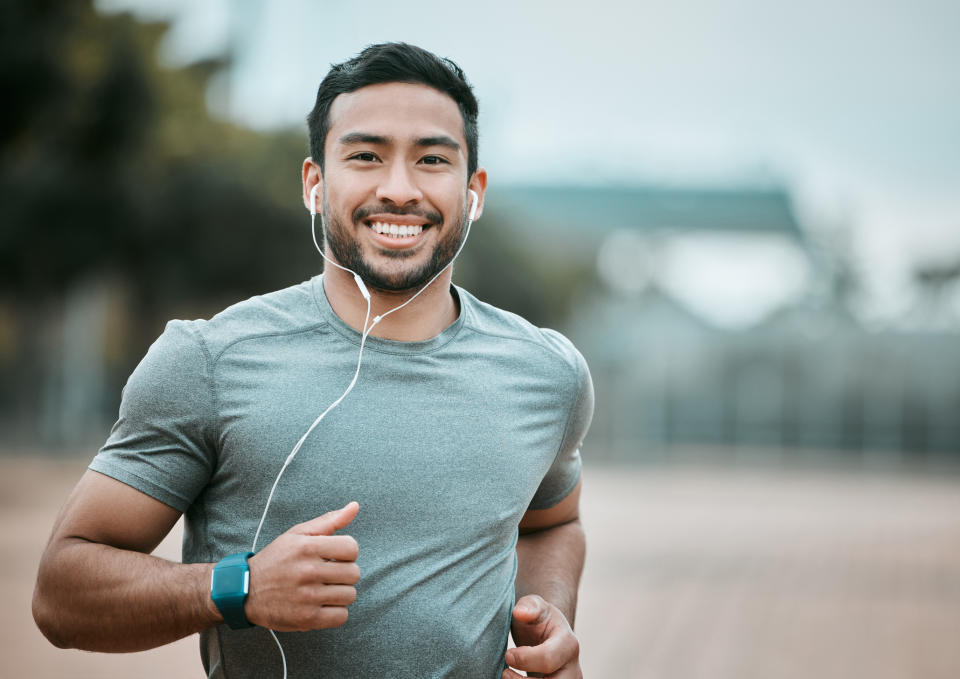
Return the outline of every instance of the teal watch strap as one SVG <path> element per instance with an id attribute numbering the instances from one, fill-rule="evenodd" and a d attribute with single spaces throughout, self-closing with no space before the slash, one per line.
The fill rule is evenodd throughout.
<path id="1" fill-rule="evenodd" d="M 213 570 L 211 580 L 211 598 L 223 616 L 225 621 L 231 629 L 242 629 L 255 626 L 247 620 L 244 609 L 244 604 L 249 591 L 249 566 L 247 562 L 248 558 L 254 555 L 254 552 L 240 552 L 226 557 L 217 563 Z"/>

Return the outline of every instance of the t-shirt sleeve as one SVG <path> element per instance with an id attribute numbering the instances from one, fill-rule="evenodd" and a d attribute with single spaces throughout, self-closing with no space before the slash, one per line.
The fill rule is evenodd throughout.
<path id="1" fill-rule="evenodd" d="M 579 480 L 582 466 L 580 451 L 581 445 L 591 423 L 594 407 L 594 390 L 589 370 L 584 358 L 568 341 L 557 334 L 558 338 L 562 339 L 571 357 L 576 379 L 574 389 L 568 390 L 566 394 L 574 393 L 570 402 L 566 424 L 562 440 L 555 459 L 540 485 L 527 509 L 538 510 L 547 509 L 559 503 L 574 489 Z"/>
<path id="2" fill-rule="evenodd" d="M 119 416 L 105 444 L 90 464 L 91 469 L 121 481 L 184 513 L 207 483 L 215 465 L 215 407 L 210 358 L 201 338 L 189 322 L 171 321 L 131 375 L 123 390 Z"/>

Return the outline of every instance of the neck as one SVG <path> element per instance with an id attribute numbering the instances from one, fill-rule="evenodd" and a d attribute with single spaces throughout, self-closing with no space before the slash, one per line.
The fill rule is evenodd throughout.
<path id="1" fill-rule="evenodd" d="M 452 271 L 448 268 L 408 305 L 384 318 L 372 328 L 370 335 L 380 338 L 401 341 L 423 341 L 436 336 L 455 321 L 459 313 L 458 305 L 450 290 Z M 367 305 L 351 274 L 328 264 L 325 268 L 323 279 L 324 290 L 331 307 L 338 317 L 358 332 L 362 332 L 366 315 Z M 370 294 L 370 323 L 375 316 L 384 314 L 406 302 L 419 291 L 420 287 L 408 291 L 396 292 L 383 291 L 368 287 Z"/>

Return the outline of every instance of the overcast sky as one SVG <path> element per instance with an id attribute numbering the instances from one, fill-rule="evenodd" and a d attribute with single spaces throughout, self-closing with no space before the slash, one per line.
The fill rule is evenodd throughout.
<path id="1" fill-rule="evenodd" d="M 955 0 L 804 0 L 681 0 L 669 2 L 591 0 L 566 11 L 561 3 L 492 0 L 482 5 L 434 1 L 413 3 L 286 0 L 270 3 L 258 0 L 102 0 L 103 8 L 133 8 L 143 17 L 169 17 L 176 21 L 164 47 L 165 58 L 175 64 L 233 48 L 235 67 L 218 89 L 231 116 L 259 128 L 301 125 L 329 64 L 352 56 L 369 43 L 390 40 L 410 41 L 459 62 L 473 83 L 481 103 L 481 162 L 491 172 L 491 185 L 509 182 L 672 182 L 684 184 L 782 183 L 793 194 L 801 221 L 811 228 L 843 222 L 852 229 L 854 246 L 866 264 L 876 315 L 894 315 L 910 302 L 909 269 L 917 262 L 960 256 L 960 3 Z"/>

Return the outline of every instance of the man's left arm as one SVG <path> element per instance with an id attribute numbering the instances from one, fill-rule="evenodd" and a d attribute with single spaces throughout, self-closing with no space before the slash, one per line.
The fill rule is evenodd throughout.
<path id="1" fill-rule="evenodd" d="M 559 503 L 549 509 L 527 511 L 519 526 L 520 533 L 517 544 L 518 568 L 515 587 L 517 602 L 513 610 L 512 633 L 516 648 L 507 651 L 506 662 L 512 668 L 527 672 L 529 676 L 543 676 L 559 679 L 582 679 L 579 663 L 579 643 L 573 632 L 579 582 L 585 558 L 585 536 L 579 517 L 580 480 L 575 488 Z M 503 679 L 514 679 L 524 676 L 508 668 L 503 674 Z"/>

